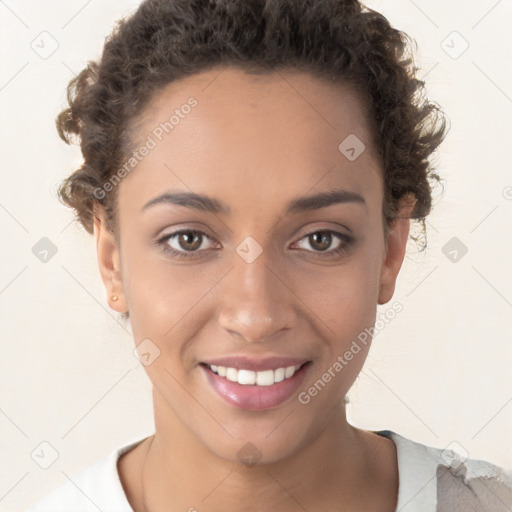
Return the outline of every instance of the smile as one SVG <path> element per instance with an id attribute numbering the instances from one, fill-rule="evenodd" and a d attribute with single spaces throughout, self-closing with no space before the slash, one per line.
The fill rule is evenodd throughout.
<path id="1" fill-rule="evenodd" d="M 298 361 L 282 367 L 283 362 L 271 364 L 254 364 L 255 369 L 246 369 L 252 364 L 246 364 L 242 361 L 237 361 L 239 367 L 208 363 L 203 363 L 199 365 L 206 377 L 206 382 L 215 395 L 219 396 L 225 401 L 236 408 L 255 411 L 275 408 L 281 405 L 297 393 L 308 373 L 311 366 L 311 361 L 302 362 Z"/>
<path id="2" fill-rule="evenodd" d="M 300 369 L 301 365 L 277 368 L 274 370 L 254 371 L 246 369 L 239 369 L 231 367 L 218 366 L 214 365 L 208 365 L 212 372 L 233 382 L 243 385 L 270 386 L 292 377 L 296 371 Z"/>

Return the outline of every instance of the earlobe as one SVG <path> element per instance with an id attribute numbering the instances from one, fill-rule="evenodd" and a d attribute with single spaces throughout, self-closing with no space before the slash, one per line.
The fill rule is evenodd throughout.
<path id="1" fill-rule="evenodd" d="M 125 312 L 126 308 L 120 265 L 119 249 L 116 242 L 114 234 L 109 231 L 106 227 L 103 213 L 96 209 L 94 210 L 94 233 L 96 244 L 98 262 L 101 277 L 107 292 L 107 300 L 111 308 L 119 312 Z"/>
<path id="2" fill-rule="evenodd" d="M 409 234 L 410 224 L 410 219 L 416 200 L 412 194 L 407 194 L 401 198 L 398 205 L 397 214 L 386 237 L 387 243 L 385 256 L 381 272 L 380 286 L 378 300 L 379 305 L 385 304 L 390 301 L 393 296 L 395 290 L 396 280 L 404 259 Z"/>

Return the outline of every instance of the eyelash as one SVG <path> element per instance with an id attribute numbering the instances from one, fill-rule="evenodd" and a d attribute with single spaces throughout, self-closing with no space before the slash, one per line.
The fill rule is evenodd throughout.
<path id="1" fill-rule="evenodd" d="M 196 258 L 199 253 L 205 250 L 187 251 L 178 251 L 169 247 L 167 243 L 169 240 L 175 238 L 181 234 L 185 233 L 199 235 L 202 237 L 201 243 L 205 237 L 210 238 L 208 235 L 200 231 L 191 229 L 183 229 L 167 235 L 156 241 L 157 245 L 161 245 L 164 252 L 175 258 Z M 328 233 L 332 235 L 342 243 L 339 248 L 328 251 L 309 251 L 323 256 L 327 258 L 334 258 L 343 255 L 354 242 L 353 238 L 345 234 L 330 230 L 314 230 L 304 235 L 299 241 L 306 239 L 313 234 Z"/>

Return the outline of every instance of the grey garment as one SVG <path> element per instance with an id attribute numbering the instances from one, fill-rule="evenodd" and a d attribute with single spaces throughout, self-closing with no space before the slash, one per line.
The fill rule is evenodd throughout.
<path id="1" fill-rule="evenodd" d="M 437 507 L 436 512 L 512 512 L 512 489 L 496 477 L 474 476 L 468 475 L 468 469 L 463 462 L 455 467 L 448 467 L 444 465 L 438 465 L 436 473 L 437 479 Z"/>
<path id="2" fill-rule="evenodd" d="M 371 431 L 393 440 L 397 449 L 399 476 L 398 504 L 395 512 L 512 512 L 512 471 L 484 460 L 470 458 L 466 450 L 459 444 L 460 453 L 449 448 L 458 444 L 454 442 L 444 449 L 419 443 L 388 430 Z"/>

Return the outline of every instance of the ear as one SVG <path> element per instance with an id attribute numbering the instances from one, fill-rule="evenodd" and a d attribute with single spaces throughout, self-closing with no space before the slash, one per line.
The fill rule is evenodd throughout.
<path id="1" fill-rule="evenodd" d="M 386 236 L 386 242 L 385 258 L 382 266 L 380 280 L 380 287 L 378 299 L 378 304 L 384 304 L 390 301 L 394 293 L 395 289 L 396 280 L 404 259 L 410 226 L 410 219 L 416 200 L 412 193 L 408 193 L 399 200 L 396 218 L 391 225 L 391 229 Z"/>
<path id="2" fill-rule="evenodd" d="M 122 313 L 127 311 L 126 302 L 123 286 L 120 263 L 120 254 L 114 234 L 109 231 L 106 226 L 104 211 L 101 207 L 94 207 L 94 232 L 100 273 L 107 292 L 107 301 L 111 309 Z M 116 301 L 112 300 L 112 296 L 119 297 Z"/>

